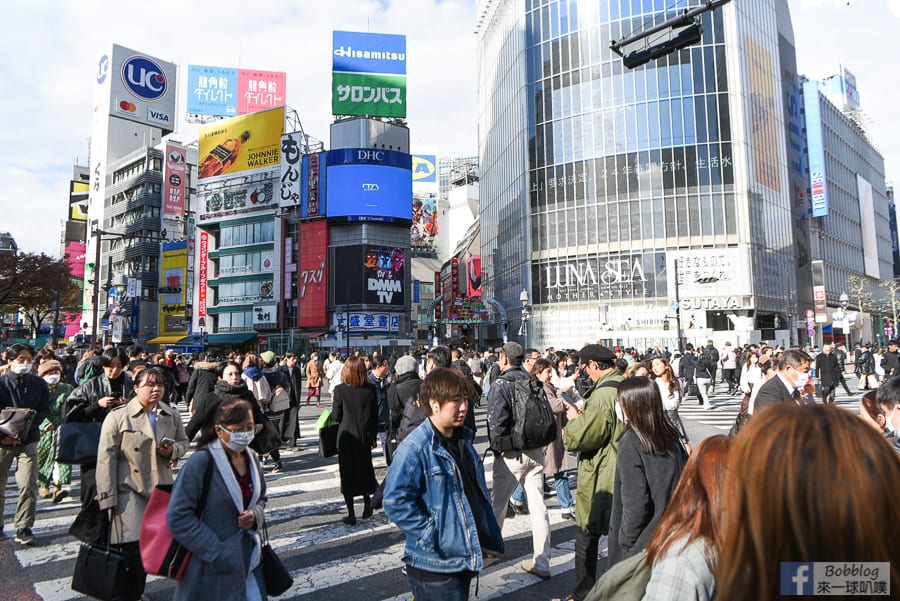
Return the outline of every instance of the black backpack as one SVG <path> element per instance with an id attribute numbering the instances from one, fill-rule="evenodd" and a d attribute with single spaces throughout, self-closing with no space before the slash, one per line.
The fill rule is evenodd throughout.
<path id="1" fill-rule="evenodd" d="M 514 391 L 513 410 L 514 423 L 511 435 L 513 449 L 520 450 L 542 448 L 556 440 L 558 434 L 555 417 L 546 395 L 543 383 L 531 375 L 530 377 L 513 380 Z"/>

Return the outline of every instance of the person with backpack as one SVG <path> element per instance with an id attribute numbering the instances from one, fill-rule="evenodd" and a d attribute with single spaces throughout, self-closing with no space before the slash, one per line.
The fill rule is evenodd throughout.
<path id="1" fill-rule="evenodd" d="M 617 448 L 615 444 L 623 430 L 623 423 L 616 416 L 617 388 L 623 377 L 616 367 L 617 356 L 607 347 L 596 344 L 588 344 L 579 351 L 581 365 L 594 384 L 584 397 L 584 405 L 580 411 L 573 407 L 567 408 L 568 421 L 564 433 L 564 445 L 568 451 L 578 453 L 578 484 L 576 492 L 575 571 L 575 589 L 570 597 L 576 601 L 584 601 L 596 581 L 599 539 L 609 532 L 616 468 Z"/>
<path id="2" fill-rule="evenodd" d="M 533 557 L 520 563 L 521 569 L 544 579 L 550 579 L 550 521 L 543 494 L 544 447 L 557 438 L 556 421 L 545 394 L 542 383 L 523 369 L 524 350 L 518 343 L 509 342 L 500 347 L 498 362 L 501 372 L 492 385 L 493 389 L 488 399 L 488 433 L 491 450 L 494 454 L 492 501 L 494 516 L 501 529 L 506 515 L 507 505 L 518 483 L 524 485 L 532 526 Z"/>
<path id="3" fill-rule="evenodd" d="M 709 397 L 710 390 L 714 391 L 715 387 L 715 380 L 719 362 L 719 352 L 713 345 L 713 340 L 708 340 L 706 345 L 701 351 L 700 356 L 696 370 L 696 379 L 700 395 L 700 402 L 707 411 L 713 408 Z"/>

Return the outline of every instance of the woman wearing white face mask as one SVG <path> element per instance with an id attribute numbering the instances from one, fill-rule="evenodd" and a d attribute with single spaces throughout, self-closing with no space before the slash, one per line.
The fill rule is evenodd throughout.
<path id="1" fill-rule="evenodd" d="M 40 426 L 40 439 L 38 445 L 38 468 L 39 494 L 41 498 L 52 498 L 54 503 L 59 502 L 69 494 L 62 487 L 71 483 L 71 466 L 67 464 L 56 464 L 55 458 L 59 425 L 63 422 L 65 401 L 75 387 L 61 381 L 63 369 L 61 364 L 55 360 L 45 360 L 38 366 L 38 375 L 47 383 L 50 395 L 50 412 Z"/>
<path id="2" fill-rule="evenodd" d="M 200 440 L 201 450 L 191 456 L 179 473 L 168 508 L 167 521 L 173 536 L 194 553 L 183 578 L 177 583 L 175 601 L 204 598 L 232 601 L 259 601 L 267 599 L 260 560 L 260 530 L 263 525 L 266 496 L 266 486 L 260 461 L 256 453 L 248 447 L 258 430 L 250 403 L 241 399 L 225 400 L 216 410 L 214 432 L 206 432 Z M 212 469 L 205 506 L 198 508 L 207 469 Z M 202 510 L 202 517 L 197 517 L 198 509 Z"/>

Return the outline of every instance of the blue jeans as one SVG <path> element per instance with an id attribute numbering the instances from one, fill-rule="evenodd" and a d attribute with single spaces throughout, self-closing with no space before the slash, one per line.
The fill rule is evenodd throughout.
<path id="1" fill-rule="evenodd" d="M 523 487 L 521 483 L 519 483 L 513 493 L 511 497 L 512 502 L 518 505 L 524 504 L 525 500 L 525 492 Z"/>
<path id="2" fill-rule="evenodd" d="M 467 601 L 469 597 L 470 584 L 472 578 L 470 574 L 448 574 L 445 580 L 419 580 L 408 572 L 407 577 L 411 590 L 416 601 Z"/>
<path id="3" fill-rule="evenodd" d="M 574 506 L 574 501 L 571 494 L 569 481 L 566 472 L 560 472 L 554 475 L 555 487 L 559 504 L 561 509 L 568 509 Z M 520 483 L 512 495 L 511 500 L 517 504 L 523 504 L 525 501 L 525 494 L 524 489 Z"/>

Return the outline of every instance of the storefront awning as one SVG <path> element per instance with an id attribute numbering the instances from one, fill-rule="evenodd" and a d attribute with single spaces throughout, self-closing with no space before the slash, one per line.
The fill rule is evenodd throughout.
<path id="1" fill-rule="evenodd" d="M 320 331 L 302 332 L 301 335 L 310 338 L 310 339 L 319 338 L 329 333 L 326 329 L 325 331 Z"/>
<path id="2" fill-rule="evenodd" d="M 244 344 L 257 337 L 256 332 L 244 332 L 240 333 L 209 334 L 206 344 L 208 346 L 215 346 L 238 345 Z"/>
<path id="3" fill-rule="evenodd" d="M 187 340 L 189 337 L 185 336 L 182 332 L 181 334 L 175 334 L 159 336 L 148 341 L 148 344 L 175 344 L 183 340 Z"/>

